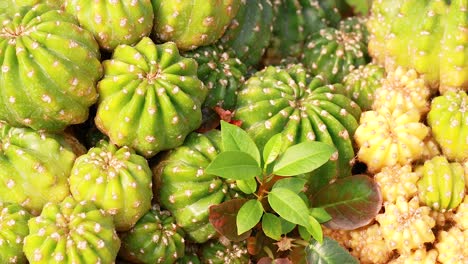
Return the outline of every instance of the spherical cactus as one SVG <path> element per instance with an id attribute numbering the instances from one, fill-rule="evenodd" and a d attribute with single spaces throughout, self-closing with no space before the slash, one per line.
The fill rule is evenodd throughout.
<path id="1" fill-rule="evenodd" d="M 207 89 L 197 77 L 197 64 L 195 60 L 180 56 L 176 45 L 171 42 L 158 45 L 154 44 L 151 39 L 145 37 L 136 46 L 122 45 L 117 47 L 111 59 L 103 62 L 105 77 L 97 83 L 100 96 L 95 122 L 99 129 L 108 136 L 113 143 L 119 146 L 128 146 L 133 148 L 139 153 L 147 157 L 153 156 L 162 150 L 170 149 L 182 144 L 187 134 L 196 129 L 201 123 L 201 106 L 207 94 Z"/>
<path id="2" fill-rule="evenodd" d="M 237 14 L 241 4 L 241 0 L 210 0 L 191 2 L 183 1 L 161 0 L 151 0 L 154 13 L 154 25 L 153 32 L 155 36 L 163 41 L 171 41 L 175 42 L 180 50 L 189 50 L 215 43 L 222 36 L 232 20 Z"/>
<path id="3" fill-rule="evenodd" d="M 96 102 L 98 96 L 95 88 L 97 80 L 102 76 L 99 48 L 91 33 L 79 27 L 78 22 L 70 15 L 44 4 L 40 4 L 33 7 L 25 6 L 13 15 L 0 16 L 0 59 L 2 63 L 0 74 L 0 120 L 4 120 L 14 126 L 26 126 L 36 129 L 41 129 L 53 131 L 63 130 L 67 125 L 82 123 L 88 118 L 89 107 Z"/>
<path id="4" fill-rule="evenodd" d="M 115 230 L 112 217 L 96 207 L 91 201 L 76 202 L 70 195 L 60 203 L 50 203 L 46 204 L 40 216 L 32 218 L 28 221 L 30 233 L 25 237 L 23 250 L 30 264 L 43 263 L 114 263 L 120 246 L 120 241 Z"/>
<path id="5" fill-rule="evenodd" d="M 200 255 L 201 263 L 208 264 L 244 264 L 249 263 L 249 254 L 247 250 L 247 245 L 246 241 L 238 242 L 234 242 L 230 241 L 223 237 L 216 240 L 209 241 L 202 246 Z"/>
<path id="6" fill-rule="evenodd" d="M 357 154 L 358 159 L 366 164 L 369 172 L 376 173 L 386 166 L 401 165 L 411 164 L 414 161 L 419 159 L 423 154 L 425 149 L 424 140 L 429 132 L 429 128 L 419 121 L 420 117 L 419 112 L 415 109 L 406 112 L 398 110 L 392 112 L 386 111 L 376 112 L 378 111 L 366 111 L 361 115 L 360 124 L 354 135 L 355 141 L 359 150 Z"/>
<path id="7" fill-rule="evenodd" d="M 125 1 L 111 1 L 101 0 L 97 1 L 79 0 L 64 0 L 64 7 L 65 10 L 76 17 L 82 27 L 90 31 L 94 36 L 101 48 L 110 51 L 114 50 L 119 44 L 133 44 L 137 42 L 142 38 L 149 35 L 153 26 L 154 15 L 152 8 L 151 0 L 133 0 L 129 2 Z"/>
<path id="8" fill-rule="evenodd" d="M 231 110 L 235 107 L 237 98 L 237 92 L 244 81 L 244 77 L 247 72 L 247 68 L 243 62 L 237 58 L 235 53 L 231 50 L 224 50 L 220 47 L 216 46 L 205 46 L 184 54 L 184 56 L 195 59 L 198 64 L 198 77 L 205 85 L 209 90 L 208 94 L 203 104 L 203 107 L 212 108 L 216 106 L 219 106 L 226 110 Z"/>
<path id="9" fill-rule="evenodd" d="M 374 101 L 375 90 L 382 86 L 382 81 L 385 76 L 385 72 L 384 68 L 372 63 L 370 63 L 365 65 L 361 65 L 357 68 L 353 70 L 346 75 L 343 80 L 343 84 L 346 90 L 346 95 L 354 100 L 360 107 L 362 111 L 367 111 L 372 109 L 372 105 Z"/>
<path id="10" fill-rule="evenodd" d="M 270 0 L 260 0 L 258 1 L 245 1 L 241 6 L 237 15 L 231 22 L 221 40 L 222 45 L 233 49 L 236 53 L 240 60 L 248 66 L 256 66 L 260 61 L 265 51 L 269 44 L 272 35 L 274 16 L 273 6 Z"/>
<path id="11" fill-rule="evenodd" d="M 466 92 L 462 91 L 454 92 L 450 91 L 442 95 L 434 98 L 431 103 L 431 107 L 427 117 L 427 121 L 432 130 L 432 133 L 436 141 L 440 146 L 443 153 L 450 161 L 463 161 L 468 159 L 468 96 Z"/>
<path id="12" fill-rule="evenodd" d="M 328 26 L 336 26 L 341 17 L 337 10 L 323 4 L 323 1 L 309 0 L 274 0 L 275 16 L 275 20 L 273 26 L 273 35 L 272 42 L 267 51 L 267 56 L 272 64 L 277 64 L 282 58 L 290 56 L 295 58 L 301 54 L 305 40 L 307 36 L 320 30 Z"/>
<path id="13" fill-rule="evenodd" d="M 10 263 L 24 264 L 27 263 L 26 258 L 23 252 L 23 239 L 29 234 L 28 221 L 32 216 L 21 206 L 17 204 L 5 203 L 0 202 L 0 229 L 2 231 L 0 235 L 0 262 L 5 264 Z"/>
<path id="14" fill-rule="evenodd" d="M 128 231 L 151 207 L 151 201 L 153 196 L 152 189 L 152 172 L 145 158 L 135 153 L 132 149 L 125 147 L 120 148 L 105 141 L 101 141 L 96 147 L 90 149 L 88 153 L 77 158 L 73 166 L 69 181 L 71 194 L 78 201 L 91 200 L 98 206 L 114 217 L 115 224 L 117 231 Z"/>
<path id="15" fill-rule="evenodd" d="M 468 4 L 465 0 L 444 1 L 434 0 L 425 1 L 409 0 L 387 0 L 374 2 L 368 24 L 368 28 L 370 32 L 369 53 L 375 58 L 378 63 L 385 65 L 387 69 L 394 69 L 397 65 L 415 69 L 418 73 L 422 74 L 427 83 L 434 87 L 438 87 L 441 92 L 456 88 L 468 89 L 468 62 L 467 58 L 468 42 L 466 35 Z"/>
<path id="16" fill-rule="evenodd" d="M 34 131 L 29 128 L 14 128 L 0 121 L 0 201 L 20 204 L 32 213 L 37 215 L 41 211 L 43 206 L 48 202 L 58 202 L 69 195 L 69 186 L 67 181 L 76 157 L 71 148 L 66 142 L 63 136 Z"/>
<path id="17" fill-rule="evenodd" d="M 249 78 L 239 92 L 234 119 L 242 121 L 242 126 L 254 140 L 261 150 L 266 142 L 275 134 L 281 133 L 284 138 L 283 143 L 284 148 L 301 142 L 317 140 L 335 146 L 337 151 L 325 165 L 314 171 L 317 177 L 310 177 L 319 180 L 319 185 L 326 184 L 331 180 L 337 177 L 350 176 L 354 152 L 351 139 L 358 124 L 359 117 L 361 113 L 359 106 L 343 94 L 344 87 L 340 84 L 332 85 L 326 85 L 318 78 L 309 78 L 303 66 L 296 64 L 286 68 L 270 66 Z"/>
<path id="18" fill-rule="evenodd" d="M 418 182 L 419 196 L 420 199 L 423 203 L 436 210 L 444 212 L 444 211 L 456 208 L 463 200 L 465 193 L 465 188 L 464 169 L 462 165 L 456 162 L 450 164 L 444 156 L 437 156 L 425 162 L 421 169 L 422 177 Z"/>
<path id="19" fill-rule="evenodd" d="M 322 75 L 328 83 L 340 83 L 348 73 L 359 66 L 368 63 L 367 52 L 367 46 L 364 42 L 363 33 L 353 31 L 349 32 L 328 27 L 308 36 L 305 42 L 301 60 L 312 74 L 317 75 Z"/>
<path id="20" fill-rule="evenodd" d="M 157 191 L 154 192 L 159 194 L 159 200 L 162 207 L 170 211 L 174 217 L 178 226 L 182 227 L 190 240 L 198 243 L 202 243 L 215 236 L 217 232 L 209 221 L 209 206 L 219 204 L 228 199 L 230 194 L 228 184 L 222 179 L 213 175 L 206 174 L 205 169 L 218 154 L 221 150 L 221 133 L 217 130 L 212 130 L 204 134 L 194 133 L 189 135 L 183 145 L 171 150 L 153 169 Z"/>
<path id="21" fill-rule="evenodd" d="M 17 12 L 18 9 L 25 6 L 32 6 L 41 3 L 45 3 L 49 5 L 54 6 L 58 8 L 60 7 L 61 1 L 59 0 L 4 0 L 0 2 L 0 14 L 11 13 Z"/>
<path id="22" fill-rule="evenodd" d="M 155 264 L 153 263 L 170 264 L 175 263 L 175 261 L 183 256 L 185 251 L 185 246 L 184 235 L 180 227 L 175 224 L 173 218 L 168 211 L 162 211 L 155 206 L 140 219 L 133 228 L 126 232 L 120 234 L 122 244 L 119 256 L 135 263 Z"/>
<path id="23" fill-rule="evenodd" d="M 441 230 L 437 235 L 437 243 L 435 243 L 435 249 L 439 252 L 437 260 L 441 263 L 465 264 L 468 259 L 468 252 L 466 249 L 468 242 L 468 230 L 463 231 L 456 227 L 453 227 L 447 230 Z"/>

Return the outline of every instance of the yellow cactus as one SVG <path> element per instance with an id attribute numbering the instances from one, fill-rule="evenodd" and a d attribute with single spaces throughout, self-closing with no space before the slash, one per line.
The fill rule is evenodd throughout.
<path id="1" fill-rule="evenodd" d="M 391 202 L 396 202 L 397 197 L 401 196 L 408 200 L 417 195 L 418 188 L 416 184 L 420 177 L 418 173 L 412 171 L 411 165 L 405 165 L 403 166 L 397 165 L 390 167 L 384 167 L 381 172 L 377 173 L 374 177 L 374 179 L 380 187 L 382 195 L 384 201 Z"/>
<path id="2" fill-rule="evenodd" d="M 392 258 L 393 254 L 392 250 L 388 246 L 385 242 L 382 233 L 378 224 L 373 224 L 373 225 L 356 230 L 350 232 L 351 239 L 349 242 L 351 249 L 351 254 L 360 260 L 360 264 L 382 264 L 387 263 Z"/>
<path id="3" fill-rule="evenodd" d="M 443 264 L 464 264 L 468 263 L 468 230 L 463 231 L 456 227 L 452 227 L 447 231 L 440 231 L 437 236 L 438 241 L 435 245 L 435 247 L 439 252 L 437 260 Z"/>
<path id="4" fill-rule="evenodd" d="M 467 231 L 468 229 L 468 196 L 465 196 L 464 200 L 463 201 L 458 207 L 453 217 L 453 218 L 455 222 L 456 226 L 462 230 Z"/>
<path id="5" fill-rule="evenodd" d="M 437 262 L 437 258 L 438 254 L 437 250 L 433 249 L 432 249 L 428 251 L 424 248 L 423 249 L 419 249 L 411 252 L 407 254 L 401 255 L 396 259 L 388 263 L 391 264 L 436 264 Z"/>

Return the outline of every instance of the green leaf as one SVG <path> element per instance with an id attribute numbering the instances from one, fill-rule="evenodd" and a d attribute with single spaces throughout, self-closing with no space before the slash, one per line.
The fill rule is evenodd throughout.
<path id="1" fill-rule="evenodd" d="M 240 235 L 237 234 L 237 229 L 236 218 L 240 208 L 249 200 L 245 199 L 233 199 L 224 202 L 220 204 L 209 206 L 209 221 L 216 230 L 216 231 L 227 238 L 232 241 L 238 242 L 242 241 L 246 239 L 251 235 L 251 231 L 246 232 Z"/>
<path id="2" fill-rule="evenodd" d="M 270 213 L 265 213 L 262 218 L 262 229 L 266 236 L 267 236 L 277 241 L 281 239 L 281 236 L 282 232 L 281 228 L 277 228 L 281 225 L 281 219 L 275 215 Z"/>
<path id="3" fill-rule="evenodd" d="M 320 223 L 313 217 L 309 215 L 309 219 L 310 227 L 305 226 L 309 234 L 310 233 L 314 239 L 321 243 L 322 243 L 323 239 L 323 232 Z"/>
<path id="4" fill-rule="evenodd" d="M 292 231 L 297 225 L 286 220 L 282 218 L 279 218 L 281 223 L 281 234 L 286 234 Z"/>
<path id="5" fill-rule="evenodd" d="M 265 166 L 273 162 L 279 155 L 281 151 L 282 143 L 282 135 L 283 134 L 279 133 L 270 138 L 265 145 L 263 151 L 263 159 Z"/>
<path id="6" fill-rule="evenodd" d="M 299 225 L 298 227 L 298 231 L 300 236 L 303 240 L 308 241 L 310 240 L 312 236 L 311 235 L 307 230 L 305 227 Z"/>
<path id="7" fill-rule="evenodd" d="M 327 222 L 328 221 L 332 219 L 332 218 L 327 212 L 325 209 L 318 207 L 314 208 L 309 209 L 309 214 L 321 223 Z"/>
<path id="8" fill-rule="evenodd" d="M 219 176 L 223 178 L 235 180 L 244 180 L 248 179 L 253 178 L 261 173 L 261 169 L 255 160 L 248 154 L 243 152 L 237 151 L 226 151 L 218 154 L 214 160 L 205 169 L 206 173 Z"/>
<path id="9" fill-rule="evenodd" d="M 371 222 L 381 209 L 382 205 L 382 198 L 379 187 L 372 178 L 366 175 L 359 174 L 339 179 L 333 183 L 324 187 L 311 198 L 311 206 L 324 208 L 333 219 L 323 224 L 332 229 L 352 230 L 366 225 Z"/>
<path id="10" fill-rule="evenodd" d="M 295 178 L 286 178 L 279 180 L 274 184 L 272 188 L 283 188 L 288 189 L 296 193 L 298 193 L 302 191 L 307 181 L 305 179 L 299 178 L 293 177 Z"/>
<path id="11" fill-rule="evenodd" d="M 237 187 L 243 192 L 247 194 L 251 194 L 255 192 L 257 188 L 257 182 L 255 178 L 248 178 L 250 179 L 242 180 L 237 180 L 236 183 Z"/>
<path id="12" fill-rule="evenodd" d="M 240 209 L 236 217 L 237 231 L 238 234 L 241 234 L 251 229 L 261 220 L 263 213 L 263 207 L 260 201 L 253 199 L 255 200 L 250 200 L 245 203 Z"/>
<path id="13" fill-rule="evenodd" d="M 308 227 L 310 227 L 308 216 L 308 208 L 305 203 L 298 194 L 288 189 L 282 188 L 275 188 L 270 191 L 268 195 L 268 201 L 272 209 L 280 215 L 284 219 L 295 224 L 302 225 Z"/>
<path id="14" fill-rule="evenodd" d="M 249 154 L 257 163 L 260 167 L 260 153 L 256 145 L 247 133 L 247 132 L 237 126 L 221 120 L 221 133 L 222 143 L 225 151 L 240 151 Z"/>
<path id="15" fill-rule="evenodd" d="M 280 176 L 292 176 L 313 171 L 328 161 L 336 149 L 328 144 L 315 141 L 305 142 L 294 145 L 287 149 L 279 158 L 274 166 L 273 173 Z"/>
<path id="16" fill-rule="evenodd" d="M 308 264 L 335 264 L 339 263 L 354 264 L 359 264 L 359 261 L 352 256 L 349 251 L 342 247 L 334 240 L 328 237 L 324 237 L 322 244 L 316 240 L 312 240 L 305 250 L 306 252 L 306 260 Z"/>

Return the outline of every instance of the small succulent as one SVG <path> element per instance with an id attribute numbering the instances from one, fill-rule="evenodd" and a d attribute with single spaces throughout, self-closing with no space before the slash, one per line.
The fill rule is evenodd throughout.
<path id="1" fill-rule="evenodd" d="M 379 224 L 374 224 L 355 230 L 349 232 L 350 237 L 349 244 L 351 254 L 360 260 L 360 263 L 368 263 L 383 264 L 388 263 L 391 258 L 393 257 L 394 253 L 387 245 L 381 231 Z"/>
<path id="2" fill-rule="evenodd" d="M 102 0 L 98 1 L 76 0 L 65 0 L 63 4 L 65 10 L 76 17 L 82 27 L 88 30 L 92 33 L 102 49 L 109 51 L 114 50 L 119 44 L 134 44 L 143 37 L 148 36 L 151 31 L 153 26 L 154 14 L 152 10 L 152 5 L 150 0 L 136 0 L 126 3 L 126 1 L 108 1 Z"/>
<path id="3" fill-rule="evenodd" d="M 232 19 L 236 16 L 241 5 L 241 0 L 211 0 L 196 2 L 177 1 L 167 0 L 151 0 L 154 13 L 154 24 L 153 33 L 159 39 L 165 42 L 170 41 L 175 42 L 180 50 L 191 50 L 198 47 L 212 44 L 222 37 Z"/>
<path id="4" fill-rule="evenodd" d="M 201 248 L 201 253 L 200 255 L 201 263 L 206 264 L 244 264 L 249 263 L 249 256 L 246 241 L 238 242 L 232 242 L 222 237 L 218 239 L 206 242 Z"/>
<path id="5" fill-rule="evenodd" d="M 422 176 L 418 183 L 419 196 L 421 201 L 428 206 L 436 210 L 444 212 L 444 211 L 456 208 L 462 201 L 465 195 L 465 187 L 464 170 L 461 164 L 456 162 L 450 163 L 447 160 L 444 156 L 438 156 L 426 161 L 421 169 Z"/>
<path id="6" fill-rule="evenodd" d="M 134 46 L 126 45 L 120 45 L 114 52 L 111 59 L 103 62 L 105 74 L 98 84 L 98 90 L 100 95 L 95 122 L 98 128 L 110 138 L 111 142 L 119 146 L 128 146 L 133 148 L 140 154 L 146 157 L 152 157 L 161 151 L 173 148 L 182 144 L 186 136 L 200 125 L 202 120 L 201 106 L 207 94 L 208 90 L 197 77 L 197 64 L 195 60 L 181 56 L 175 44 L 171 42 L 156 45 L 150 38 L 145 37 Z"/>
<path id="7" fill-rule="evenodd" d="M 20 204 L 33 214 L 38 215 L 45 204 L 49 202 L 59 202 L 70 194 L 68 180 L 76 155 L 70 146 L 62 135 L 35 131 L 29 128 L 19 128 L 13 127 L 1 121 L 0 123 L 0 201 Z"/>
<path id="8" fill-rule="evenodd" d="M 128 231 L 151 207 L 151 201 L 153 197 L 152 188 L 152 173 L 147 161 L 145 158 L 137 154 L 130 147 L 118 147 L 106 141 L 100 141 L 96 146 L 92 148 L 85 154 L 78 157 L 74 163 L 69 180 L 70 188 L 70 192 L 77 201 L 83 201 L 90 200 L 110 215 L 114 217 L 115 228 L 119 231 Z"/>
<path id="9" fill-rule="evenodd" d="M 435 243 L 435 248 L 439 253 L 436 259 L 441 263 L 445 263 L 464 264 L 468 259 L 468 252 L 466 249 L 468 242 L 468 230 L 463 231 L 456 227 L 453 227 L 446 231 L 441 229 L 437 236 L 437 243 Z"/>
<path id="10" fill-rule="evenodd" d="M 115 263 L 118 251 L 120 247 L 120 240 L 115 229 L 112 216 L 99 209 L 93 202 L 87 201 L 78 202 L 70 196 L 59 203 L 49 203 L 45 205 L 40 216 L 34 217 L 28 221 L 28 225 L 30 232 L 24 239 L 24 252 L 30 264 L 49 263 Z"/>
<path id="11" fill-rule="evenodd" d="M 14 263 L 21 264 L 27 263 L 26 258 L 23 252 L 23 239 L 29 234 L 28 221 L 32 215 L 20 205 L 12 203 L 4 203 L 0 202 L 0 230 L 2 230 L 0 237 L 0 263 L 10 264 Z"/>
<path id="12" fill-rule="evenodd" d="M 158 263 L 171 264 L 176 262 L 176 260 L 184 256 L 185 246 L 184 234 L 179 226 L 175 224 L 174 218 L 170 215 L 169 211 L 161 210 L 157 206 L 153 206 L 153 208 L 140 218 L 138 222 L 128 231 L 120 234 L 122 245 L 119 254 L 123 258 L 136 263 L 153 264 Z"/>
<path id="13" fill-rule="evenodd" d="M 4 120 L 14 126 L 26 126 L 37 130 L 60 131 L 69 125 L 83 123 L 88 117 L 89 107 L 97 101 L 96 83 L 102 75 L 102 68 L 100 62 L 99 46 L 90 32 L 80 27 L 76 19 L 63 11 L 45 4 L 39 4 L 32 7 L 26 6 L 19 9 L 17 13 L 10 15 L 4 14 L 0 15 L 0 60 L 1 64 L 0 77 L 0 120 Z"/>

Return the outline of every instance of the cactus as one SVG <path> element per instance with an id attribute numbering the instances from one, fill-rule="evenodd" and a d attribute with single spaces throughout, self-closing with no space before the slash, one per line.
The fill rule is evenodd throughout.
<path id="1" fill-rule="evenodd" d="M 67 125 L 82 123 L 88 118 L 89 107 L 97 101 L 97 95 L 95 87 L 97 80 L 102 76 L 99 48 L 91 33 L 78 26 L 78 22 L 70 15 L 44 4 L 31 7 L 27 6 L 22 8 L 14 16 L 0 15 L 0 59 L 2 63 L 0 76 L 0 120 L 4 120 L 14 126 L 27 126 L 32 128 L 53 131 L 63 130 Z"/>
<path id="2" fill-rule="evenodd" d="M 449 91 L 442 95 L 438 96 L 433 99 L 431 103 L 431 107 L 427 117 L 427 121 L 432 130 L 433 137 L 440 146 L 443 153 L 449 161 L 465 161 L 468 157 L 468 97 L 466 92 L 462 91 L 455 92 Z"/>
<path id="3" fill-rule="evenodd" d="M 34 214 L 39 214 L 46 202 L 58 202 L 69 195 L 69 186 L 67 181 L 76 157 L 71 148 L 66 142 L 64 136 L 35 131 L 29 128 L 18 128 L 10 126 L 4 122 L 0 122 L 0 201 L 5 202 L 18 203 Z"/>
<path id="4" fill-rule="evenodd" d="M 180 50 L 191 50 L 200 46 L 204 46 L 212 44 L 222 37 L 230 22 L 237 14 L 241 5 L 241 0 L 205 0 L 191 1 L 151 0 L 154 13 L 154 25 L 153 32 L 156 37 L 164 42 L 169 41 L 175 42 Z"/>
<path id="5" fill-rule="evenodd" d="M 136 46 L 122 45 L 116 48 L 111 59 L 103 62 L 105 77 L 97 83 L 100 96 L 95 122 L 98 128 L 110 138 L 111 142 L 119 146 L 128 146 L 133 148 L 140 154 L 146 157 L 152 157 L 161 151 L 173 148 L 182 144 L 187 134 L 196 129 L 201 123 L 201 106 L 207 94 L 207 89 L 197 77 L 197 64 L 195 60 L 180 56 L 176 45 L 171 42 L 155 45 L 150 38 L 145 37 Z"/>
<path id="6" fill-rule="evenodd" d="M 228 241 L 225 237 L 221 237 L 215 240 L 209 241 L 202 245 L 200 257 L 201 263 L 208 264 L 242 264 L 249 263 L 249 255 L 247 249 L 247 245 L 246 241 L 236 242 Z"/>
<path id="7" fill-rule="evenodd" d="M 119 231 L 128 231 L 151 207 L 151 201 L 153 196 L 152 189 L 152 174 L 148 164 L 145 158 L 139 155 L 135 154 L 133 150 L 127 147 L 120 148 L 105 141 L 100 141 L 97 146 L 92 148 L 85 154 L 77 158 L 73 166 L 70 178 L 69 177 L 70 192 L 77 201 L 91 200 L 98 206 L 114 217 L 115 228 Z"/>
<path id="8" fill-rule="evenodd" d="M 234 119 L 242 121 L 242 126 L 254 140 L 261 150 L 270 137 L 278 133 L 284 136 L 283 150 L 287 147 L 301 142 L 317 140 L 335 146 L 337 150 L 330 161 L 318 169 L 314 171 L 321 185 L 326 184 L 331 180 L 337 177 L 350 176 L 354 152 L 351 140 L 357 127 L 361 111 L 358 105 L 342 94 L 344 89 L 343 85 L 326 85 L 318 78 L 310 78 L 302 65 L 291 65 L 287 68 L 270 66 L 249 78 L 239 92 Z"/>
<path id="9" fill-rule="evenodd" d="M 32 218 L 28 221 L 28 225 L 30 232 L 24 239 L 24 247 L 23 249 L 30 264 L 49 263 L 114 263 L 120 246 L 120 240 L 115 230 L 112 217 L 96 207 L 91 201 L 76 202 L 70 195 L 59 203 L 50 203 L 46 204 L 40 216 Z"/>
<path id="10" fill-rule="evenodd" d="M 346 75 L 343 80 L 343 84 L 346 90 L 346 95 L 354 100 L 360 107 L 362 111 L 367 111 L 372 109 L 372 105 L 374 101 L 375 90 L 381 87 L 383 78 L 385 77 L 385 72 L 384 68 L 378 65 L 371 63 L 365 65 L 361 65 L 357 68 L 353 70 Z"/>
<path id="11" fill-rule="evenodd" d="M 418 181 L 419 197 L 422 202 L 435 210 L 444 212 L 456 208 L 462 201 L 465 194 L 465 188 L 464 169 L 462 165 L 456 162 L 450 163 L 447 160 L 444 156 L 438 156 L 426 161 L 420 169 L 423 177 Z"/>
<path id="12" fill-rule="evenodd" d="M 133 44 L 137 42 L 142 38 L 149 35 L 153 26 L 154 14 L 152 10 L 151 0 L 134 0 L 130 2 L 124 1 L 110 1 L 102 0 L 98 1 L 78 0 L 65 0 L 63 5 L 65 10 L 76 17 L 82 27 L 88 30 L 92 33 L 102 49 L 109 51 L 114 50 L 119 44 Z"/>
<path id="13" fill-rule="evenodd" d="M 12 203 L 4 203 L 0 202 L 0 229 L 2 232 L 0 235 L 0 263 L 12 263 L 23 264 L 27 263 L 26 258 L 23 252 L 23 239 L 29 234 L 28 221 L 32 216 L 20 205 Z"/>
<path id="14" fill-rule="evenodd" d="M 231 22 L 228 28 L 223 36 L 220 40 L 223 46 L 231 48 L 235 51 L 240 60 L 248 66 L 254 66 L 258 65 L 269 44 L 272 35 L 274 16 L 273 6 L 270 0 L 248 1 L 244 0 L 237 15 Z"/>
<path id="15" fill-rule="evenodd" d="M 213 175 L 206 174 L 204 170 L 218 154 L 221 150 L 221 133 L 217 130 L 212 130 L 203 134 L 197 133 L 193 133 L 189 135 L 183 145 L 171 150 L 153 169 L 155 180 L 156 189 L 155 193 L 159 193 L 159 200 L 162 207 L 170 211 L 174 217 L 178 226 L 182 227 L 190 240 L 198 243 L 202 243 L 217 235 L 217 233 L 209 221 L 209 206 L 222 203 L 230 197 L 229 184 L 224 180 Z"/>
<path id="16" fill-rule="evenodd" d="M 247 66 L 238 59 L 233 51 L 228 49 L 224 51 L 221 47 L 215 46 L 205 46 L 184 54 L 184 56 L 195 59 L 199 65 L 197 73 L 199 78 L 209 90 L 208 94 L 203 104 L 203 107 L 210 108 L 217 106 L 219 106 L 226 110 L 232 110 L 235 106 L 237 98 L 237 92 L 244 81 L 244 77 L 247 72 Z"/>
<path id="17" fill-rule="evenodd" d="M 44 3 L 59 8 L 62 1 L 58 0 L 4 0 L 0 2 L 0 14 L 8 13 L 13 14 L 18 11 L 21 7 L 28 6 L 33 6 L 37 4 Z"/>
<path id="18" fill-rule="evenodd" d="M 364 33 L 355 31 L 348 32 L 328 27 L 322 29 L 315 33 L 310 35 L 305 41 L 303 53 L 301 56 L 301 60 L 312 74 L 323 76 L 328 83 L 340 83 L 347 74 L 354 69 L 360 66 L 368 63 L 367 48 L 364 38 Z"/>
<path id="19" fill-rule="evenodd" d="M 125 259 L 133 262 L 150 264 L 157 263 L 172 264 L 178 259 L 184 256 L 185 248 L 185 244 L 184 235 L 180 227 L 175 224 L 173 218 L 168 211 L 160 210 L 157 206 L 153 206 L 153 208 L 149 211 L 138 221 L 134 227 L 127 232 L 120 234 L 122 245 L 119 255 Z"/>

